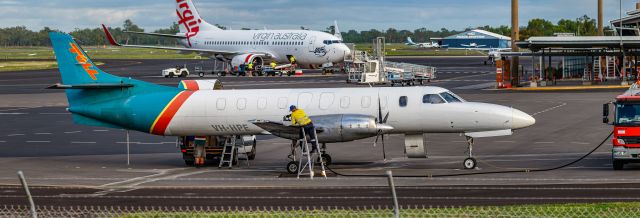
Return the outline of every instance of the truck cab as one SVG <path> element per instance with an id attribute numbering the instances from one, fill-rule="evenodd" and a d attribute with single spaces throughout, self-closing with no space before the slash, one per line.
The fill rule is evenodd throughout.
<path id="1" fill-rule="evenodd" d="M 609 103 L 603 105 L 603 122 L 614 126 L 612 144 L 613 144 L 612 153 L 613 170 L 623 170 L 625 163 L 640 162 L 640 90 L 635 83 L 628 91 L 621 95 L 617 96 L 615 102 Z M 612 103 L 614 107 L 613 120 L 611 123 L 609 117 L 609 108 Z"/>

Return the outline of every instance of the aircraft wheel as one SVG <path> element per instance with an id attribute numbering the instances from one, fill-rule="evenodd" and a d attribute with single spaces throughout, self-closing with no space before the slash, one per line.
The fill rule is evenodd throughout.
<path id="1" fill-rule="evenodd" d="M 181 72 L 180 76 L 178 77 L 187 77 L 187 73 L 185 72 Z"/>
<path id="2" fill-rule="evenodd" d="M 295 161 L 290 161 L 287 165 L 287 172 L 290 174 L 297 174 L 298 170 L 298 166 L 299 167 L 297 162 Z"/>
<path id="3" fill-rule="evenodd" d="M 614 160 L 613 163 L 613 169 L 616 170 L 623 170 L 624 166 L 624 162 L 619 160 Z"/>
<path id="4" fill-rule="evenodd" d="M 476 167 L 477 163 L 475 159 L 470 157 L 470 158 L 465 159 L 463 162 L 464 168 L 467 169 L 474 169 Z"/>
<path id="5" fill-rule="evenodd" d="M 332 159 L 330 155 L 328 154 L 322 154 L 321 156 L 323 163 L 324 161 L 325 166 L 331 165 L 332 161 Z"/>
<path id="6" fill-rule="evenodd" d="M 172 72 L 170 73 L 169 74 L 169 78 L 172 78 L 176 75 Z"/>
<path id="7" fill-rule="evenodd" d="M 199 72 L 198 76 L 199 74 L 199 77 L 204 77 L 205 73 L 204 75 L 204 72 Z"/>

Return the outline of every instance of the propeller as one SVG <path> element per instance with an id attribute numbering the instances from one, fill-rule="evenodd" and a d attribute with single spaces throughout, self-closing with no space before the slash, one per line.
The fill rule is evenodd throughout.
<path id="1" fill-rule="evenodd" d="M 375 141 L 374 140 L 373 146 L 376 147 L 379 138 L 381 138 L 382 145 L 383 157 L 384 161 L 386 161 L 386 155 L 384 135 L 382 128 L 378 128 Z M 380 97 L 378 94 L 378 117 L 376 120 L 378 125 L 379 124 L 386 124 L 387 120 L 389 116 L 389 112 L 386 113 L 384 117 L 383 117 L 382 113 L 382 109 Z"/>

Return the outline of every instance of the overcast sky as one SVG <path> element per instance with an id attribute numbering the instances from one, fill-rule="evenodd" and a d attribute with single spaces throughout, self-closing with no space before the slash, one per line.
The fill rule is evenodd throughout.
<path id="1" fill-rule="evenodd" d="M 333 24 L 333 20 L 338 20 L 342 32 L 352 29 L 361 30 L 375 29 L 384 30 L 390 28 L 414 30 L 423 27 L 434 30 L 445 28 L 457 30 L 484 25 L 510 25 L 510 0 L 407 0 L 401 1 L 375 0 L 198 0 L 194 1 L 202 17 L 210 23 L 216 23 L 236 29 L 244 27 L 261 29 L 265 27 L 270 29 L 297 28 L 303 26 L 320 31 Z M 123 21 L 129 18 L 145 30 L 153 30 L 167 27 L 176 20 L 174 0 L 111 0 L 107 1 L 85 0 L 0 0 L 0 27 L 23 26 L 33 30 L 38 30 L 45 26 L 66 31 L 70 31 L 76 28 L 96 28 L 102 23 L 112 26 L 121 26 Z M 561 18 L 574 19 L 585 14 L 595 19 L 597 11 L 597 0 L 520 0 L 520 26 L 525 25 L 530 18 L 543 18 L 555 22 Z M 605 0 L 605 24 L 619 16 L 619 0 Z M 623 0 L 623 12 L 633 9 L 637 0 Z"/>

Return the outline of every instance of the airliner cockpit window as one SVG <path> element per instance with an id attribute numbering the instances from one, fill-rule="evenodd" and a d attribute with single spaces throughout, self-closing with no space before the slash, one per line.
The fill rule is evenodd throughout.
<path id="1" fill-rule="evenodd" d="M 439 94 L 449 103 L 462 102 L 461 100 L 452 94 L 448 92 L 443 92 Z"/>
<path id="2" fill-rule="evenodd" d="M 423 96 L 423 103 L 428 104 L 439 104 L 446 103 L 439 95 L 435 94 L 427 94 Z"/>

